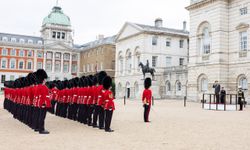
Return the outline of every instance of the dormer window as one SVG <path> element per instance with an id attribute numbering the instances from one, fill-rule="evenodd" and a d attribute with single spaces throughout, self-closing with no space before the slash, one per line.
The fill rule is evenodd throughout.
<path id="1" fill-rule="evenodd" d="M 23 43 L 24 45 L 25 41 L 24 39 L 20 39 L 19 41 L 22 45 Z"/>
<path id="2" fill-rule="evenodd" d="M 32 40 L 28 40 L 28 44 L 33 44 L 33 41 Z"/>
<path id="3" fill-rule="evenodd" d="M 65 34 L 66 33 L 62 32 L 62 39 L 65 39 Z"/>
<path id="4" fill-rule="evenodd" d="M 40 45 L 42 45 L 42 41 L 40 41 L 36 42 Z"/>
<path id="5" fill-rule="evenodd" d="M 8 38 L 7 37 L 4 37 L 3 36 L 2 41 L 7 42 L 8 40 Z"/>
<path id="6" fill-rule="evenodd" d="M 152 45 L 157 45 L 158 36 L 157 38 L 157 36 L 153 36 L 152 39 Z"/>
<path id="7" fill-rule="evenodd" d="M 16 42 L 16 38 L 11 38 L 11 42 Z"/>
<path id="8" fill-rule="evenodd" d="M 56 32 L 53 32 L 52 34 L 52 38 L 56 38 Z"/>
<path id="9" fill-rule="evenodd" d="M 57 32 L 57 39 L 60 39 L 61 35 L 61 33 L 59 32 Z"/>
<path id="10" fill-rule="evenodd" d="M 245 15 L 249 12 L 248 11 L 247 7 L 242 7 L 244 8 L 240 8 L 240 15 Z"/>

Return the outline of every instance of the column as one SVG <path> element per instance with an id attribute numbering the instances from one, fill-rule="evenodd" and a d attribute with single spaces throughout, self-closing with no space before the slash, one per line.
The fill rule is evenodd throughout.
<path id="1" fill-rule="evenodd" d="M 34 60 L 33 67 L 33 71 L 36 71 L 37 69 L 37 50 L 34 50 Z"/>
<path id="2" fill-rule="evenodd" d="M 43 64 L 43 69 L 46 70 L 46 66 L 45 65 L 46 63 L 47 51 L 44 51 L 44 55 Z"/>
<path id="3" fill-rule="evenodd" d="M 78 77 L 78 73 L 80 72 L 80 64 L 81 66 L 80 59 L 80 53 L 78 53 L 77 56 L 77 61 L 78 59 L 77 64 L 77 75 Z"/>
<path id="4" fill-rule="evenodd" d="M 61 53 L 61 73 L 63 73 L 63 67 L 64 57 L 64 53 Z"/>
<path id="5" fill-rule="evenodd" d="M 55 71 L 55 52 L 52 52 L 52 73 L 56 72 Z"/>
<path id="6" fill-rule="evenodd" d="M 71 75 L 72 71 L 72 53 L 70 53 L 70 57 L 69 66 L 69 72 Z"/>

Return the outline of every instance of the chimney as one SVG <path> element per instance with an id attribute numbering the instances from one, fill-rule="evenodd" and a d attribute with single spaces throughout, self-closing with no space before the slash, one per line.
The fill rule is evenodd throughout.
<path id="1" fill-rule="evenodd" d="M 98 35 L 97 35 L 96 39 L 99 40 L 104 39 L 104 35 L 100 34 Z"/>
<path id="2" fill-rule="evenodd" d="M 161 18 L 157 18 L 155 21 L 155 27 L 158 27 L 156 28 L 162 27 L 163 21 Z"/>
<path id="3" fill-rule="evenodd" d="M 186 27 L 187 23 L 186 21 L 183 21 L 183 30 L 186 31 Z"/>

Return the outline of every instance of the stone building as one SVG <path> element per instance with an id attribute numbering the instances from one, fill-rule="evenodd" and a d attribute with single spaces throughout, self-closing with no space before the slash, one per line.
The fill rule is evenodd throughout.
<path id="1" fill-rule="evenodd" d="M 250 69 L 249 32 L 250 15 L 248 9 L 250 6 L 249 0 L 191 0 L 191 5 L 185 8 L 190 11 L 190 49 L 189 53 L 190 59 L 188 67 L 188 99 L 195 100 L 200 100 L 203 93 L 213 93 L 212 86 L 215 80 L 218 80 L 221 86 L 225 87 L 227 93 L 236 93 L 238 86 L 242 86 L 248 101 L 250 97 L 248 93 Z"/>
<path id="2" fill-rule="evenodd" d="M 108 75 L 114 78 L 115 72 L 115 36 L 103 38 L 105 37 L 103 35 L 99 35 L 97 40 L 84 44 L 80 46 L 80 72 L 81 75 L 88 75 L 92 74 L 92 75 L 99 71 L 104 70 L 106 71 Z"/>
<path id="3" fill-rule="evenodd" d="M 141 93 L 144 88 L 143 81 L 143 76 L 141 68 L 139 66 L 140 61 L 145 65 L 148 59 L 149 63 L 149 66 L 154 68 L 156 70 L 155 75 L 151 89 L 153 90 L 153 96 L 156 98 L 163 98 L 170 97 L 175 98 L 179 96 L 183 96 L 185 93 L 185 86 L 187 77 L 187 73 L 186 69 L 188 52 L 188 32 L 186 29 L 186 22 L 183 23 L 183 28 L 179 30 L 166 28 L 162 26 L 163 22 L 162 19 L 159 18 L 155 20 L 155 25 L 153 26 L 134 23 L 129 22 L 125 23 L 116 38 L 116 71 L 115 75 L 116 89 L 116 97 L 121 97 L 126 96 L 127 98 L 138 99 L 141 97 Z M 150 74 L 146 74 L 146 77 L 151 77 Z"/>

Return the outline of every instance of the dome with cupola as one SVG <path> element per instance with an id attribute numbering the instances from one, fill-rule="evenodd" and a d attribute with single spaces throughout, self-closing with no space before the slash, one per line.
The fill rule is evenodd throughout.
<path id="1" fill-rule="evenodd" d="M 59 25 L 66 26 L 71 26 L 70 19 L 67 15 L 64 14 L 61 7 L 57 6 L 53 7 L 52 11 L 48 16 L 43 19 L 42 27 L 43 26 L 47 24 Z"/>

